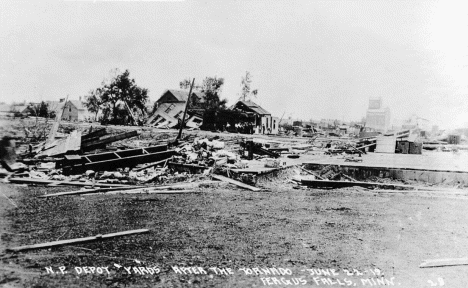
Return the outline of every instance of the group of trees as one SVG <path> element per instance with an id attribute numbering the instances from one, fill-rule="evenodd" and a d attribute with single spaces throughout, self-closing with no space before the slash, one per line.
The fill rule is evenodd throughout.
<path id="1" fill-rule="evenodd" d="M 220 99 L 220 95 L 224 84 L 224 78 L 219 78 L 215 77 L 207 77 L 203 80 L 201 84 L 195 82 L 193 89 L 201 92 L 205 94 L 205 99 L 204 108 L 207 110 L 221 110 L 226 109 L 227 99 Z M 256 97 L 258 93 L 258 89 L 252 89 L 251 86 L 252 80 L 252 76 L 249 71 L 246 71 L 246 75 L 241 78 L 241 94 L 239 99 L 244 101 L 251 100 Z M 190 79 L 185 79 L 180 82 L 180 88 L 188 90 L 191 85 Z M 195 105 L 197 103 L 192 103 Z"/>
<path id="2" fill-rule="evenodd" d="M 39 102 L 41 103 L 30 103 L 26 108 L 26 114 L 36 117 L 53 118 L 57 117 L 56 116 L 56 112 L 52 109 L 54 107 L 49 107 L 49 104 L 43 101 Z"/>
<path id="3" fill-rule="evenodd" d="M 101 87 L 91 90 L 87 96 L 84 104 L 89 111 L 94 114 L 97 119 L 98 112 L 102 112 L 101 123 L 118 124 L 140 124 L 146 115 L 146 104 L 149 98 L 148 93 L 148 89 L 137 86 L 134 79 L 130 79 L 130 74 L 128 70 L 121 73 L 116 69 L 113 77 L 109 80 L 103 80 Z"/>
<path id="4" fill-rule="evenodd" d="M 215 77 L 207 77 L 203 80 L 201 84 L 194 84 L 193 89 L 202 92 L 204 95 L 204 102 L 203 107 L 207 110 L 221 110 L 226 109 L 227 99 L 220 99 L 220 95 L 222 90 L 222 86 L 224 85 L 224 78 L 219 78 Z M 189 79 L 185 79 L 180 82 L 180 89 L 189 89 L 191 85 L 191 81 Z M 192 106 L 197 106 L 198 103 L 188 103 Z"/>
<path id="5" fill-rule="evenodd" d="M 94 113 L 96 121 L 99 113 L 101 113 L 101 123 L 120 124 L 137 124 L 147 116 L 146 104 L 149 100 L 148 89 L 137 86 L 134 79 L 130 78 L 130 72 L 127 70 L 121 74 L 116 68 L 112 73 L 111 79 L 102 81 L 101 87 L 91 90 L 87 96 L 84 104 L 89 112 Z M 203 108 L 206 110 L 226 110 L 227 99 L 220 98 L 225 79 L 216 77 L 207 77 L 200 83 L 194 84 L 194 91 L 198 91 L 204 93 L 204 99 Z M 258 89 L 251 90 L 252 75 L 247 71 L 245 76 L 241 78 L 241 91 L 240 100 L 250 100 L 257 95 Z M 181 89 L 189 89 L 191 84 L 191 79 L 185 79 L 179 83 Z M 199 103 L 189 103 L 190 106 L 195 106 Z M 155 105 L 153 112 L 157 107 Z"/>

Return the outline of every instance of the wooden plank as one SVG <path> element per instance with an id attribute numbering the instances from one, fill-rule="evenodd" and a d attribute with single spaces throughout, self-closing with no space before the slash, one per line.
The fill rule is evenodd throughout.
<path id="1" fill-rule="evenodd" d="M 117 141 L 125 139 L 134 137 L 139 135 L 138 131 L 134 130 L 134 131 L 127 132 L 115 135 L 108 135 L 95 140 L 83 142 L 81 147 L 83 151 L 88 150 L 90 150 L 103 145 Z"/>
<path id="2" fill-rule="evenodd" d="M 358 186 L 366 188 L 379 188 L 383 187 L 393 189 L 400 188 L 408 190 L 414 190 L 414 186 L 405 185 L 401 185 L 389 183 L 362 182 L 337 181 L 317 180 L 301 180 L 301 183 L 308 186 L 318 188 L 338 188 Z"/>
<path id="3" fill-rule="evenodd" d="M 75 130 L 70 134 L 69 133 L 68 137 L 56 141 L 54 146 L 52 146 L 38 154 L 37 156 L 50 156 L 48 157 L 62 155 L 68 152 L 73 151 L 79 151 L 81 146 L 81 132 Z"/>
<path id="4" fill-rule="evenodd" d="M 185 120 L 190 102 L 191 100 L 192 90 L 194 86 L 194 84 L 195 78 L 193 78 L 189 91 L 188 96 L 184 110 L 183 116 L 180 123 L 181 123 L 180 126 L 178 134 L 174 142 L 176 142 L 181 138 L 182 134 L 182 130 L 186 122 L 185 121 Z"/>
<path id="5" fill-rule="evenodd" d="M 306 169 L 302 167 L 299 167 L 300 169 L 309 174 L 312 175 L 321 180 L 324 180 L 324 178 L 313 172 Z"/>
<path id="6" fill-rule="evenodd" d="M 197 193 L 201 193 L 204 191 L 196 190 L 152 190 L 145 188 L 142 189 L 138 191 L 129 190 L 125 190 L 119 191 L 112 194 L 180 194 Z"/>
<path id="7" fill-rule="evenodd" d="M 236 180 L 219 175 L 212 174 L 214 175 L 210 175 L 215 179 L 233 184 L 240 187 L 251 190 L 257 192 L 262 190 L 259 188 L 248 185 Z"/>
<path id="8" fill-rule="evenodd" d="M 84 135 L 82 135 L 82 143 L 85 142 L 94 140 L 98 139 L 103 136 L 107 134 L 106 128 L 102 128 L 97 130 L 96 130 Z"/>
<path id="9" fill-rule="evenodd" d="M 177 192 L 176 188 L 180 190 L 186 188 L 194 188 L 203 185 L 216 184 L 220 182 L 216 181 L 201 181 L 199 182 L 185 183 L 179 184 L 181 183 L 177 183 L 170 185 L 157 186 L 134 189 L 124 191 L 125 194 L 129 194 L 150 193 L 154 193 L 151 191 L 155 191 L 154 194 L 158 191 L 164 190 L 168 190 L 172 189 Z M 118 191 L 109 191 L 111 192 L 106 192 L 106 194 L 119 194 L 122 192 Z"/>
<path id="10" fill-rule="evenodd" d="M 165 162 L 168 161 L 169 157 L 168 159 L 161 160 L 150 164 L 143 167 L 142 167 L 135 169 L 132 170 L 136 171 L 141 171 L 146 169 L 152 167 L 156 166 Z"/>
<path id="11" fill-rule="evenodd" d="M 56 185 L 61 185 L 82 186 L 86 186 L 107 187 L 132 187 L 129 185 L 119 184 L 105 183 L 101 183 L 95 182 L 97 183 L 87 182 L 81 182 L 75 181 L 77 182 L 67 181 L 62 181 L 46 180 L 42 179 L 20 178 L 8 178 L 9 182 L 13 183 L 22 184 L 34 184 L 47 185 L 51 184 Z"/>
<path id="12" fill-rule="evenodd" d="M 128 110 L 133 121 L 134 126 L 135 125 L 139 125 L 138 124 L 134 115 L 127 103 L 126 101 L 123 101 L 127 109 Z"/>
<path id="13" fill-rule="evenodd" d="M 372 143 L 367 145 L 356 147 L 356 149 L 360 149 L 365 148 L 376 145 L 376 143 Z"/>
<path id="14" fill-rule="evenodd" d="M 419 267 L 422 268 L 438 267 L 451 266 L 457 266 L 468 265 L 468 258 L 448 258 L 444 259 L 440 259 L 426 260 L 422 263 L 421 263 Z"/>
<path id="15" fill-rule="evenodd" d="M 193 174 L 200 174 L 204 172 L 206 170 L 210 168 L 211 167 L 197 165 L 195 164 L 186 164 L 182 163 L 168 162 L 167 164 L 169 168 L 173 169 L 180 172 L 187 172 Z"/>
<path id="16" fill-rule="evenodd" d="M 357 182 L 358 181 L 353 178 L 349 176 L 344 174 L 345 173 L 341 173 L 342 176 L 347 179 L 353 182 Z"/>
<path id="17" fill-rule="evenodd" d="M 73 244 L 84 243 L 112 238 L 116 237 L 120 237 L 130 235 L 146 233 L 150 231 L 147 229 L 140 229 L 136 230 L 132 230 L 120 232 L 94 236 L 82 238 L 78 238 L 65 240 L 55 241 L 38 244 L 21 246 L 9 248 L 5 249 L 8 251 L 17 252 L 29 250 L 41 249 L 61 246 Z"/>
<path id="18" fill-rule="evenodd" d="M 63 105 L 63 108 L 59 110 L 59 113 L 57 113 L 55 121 L 51 128 L 51 131 L 49 132 L 49 136 L 47 140 L 46 141 L 46 145 L 52 143 L 55 139 L 56 134 L 59 127 L 62 116 L 65 109 L 66 104 L 68 101 L 68 94 Z"/>
<path id="19" fill-rule="evenodd" d="M 145 186 L 130 186 L 128 187 L 124 187 L 104 188 L 91 189 L 83 190 L 72 191 L 66 192 L 62 192 L 38 196 L 38 198 L 47 198 L 52 197 L 67 196 L 78 195 L 94 193 L 101 193 L 111 191 L 131 189 L 142 188 L 147 187 Z"/>
<path id="20" fill-rule="evenodd" d="M 104 170 L 114 170 L 120 167 L 128 167 L 132 168 L 140 164 L 154 162 L 171 158 L 175 152 L 174 150 L 167 150 L 167 145 L 161 145 L 157 146 L 145 147 L 145 150 L 151 154 L 143 154 L 143 149 L 141 148 L 124 150 L 113 152 L 108 152 L 96 154 L 91 154 L 81 157 L 83 158 L 80 163 L 68 162 L 63 162 L 62 167 L 68 173 L 72 173 L 76 174 L 83 173 L 87 170 L 101 171 Z M 86 158 L 89 163 L 84 162 Z"/>
<path id="21" fill-rule="evenodd" d="M 75 170 L 79 173 L 79 171 L 83 170 L 83 172 L 87 170 L 101 171 L 110 169 L 115 170 L 115 168 L 124 167 L 130 167 L 130 168 L 142 163 L 154 162 L 160 160 L 167 159 L 173 156 L 174 152 L 173 150 L 168 150 L 170 151 L 165 151 L 148 154 L 136 155 L 137 156 L 124 157 L 116 159 L 105 160 L 101 161 L 96 161 L 82 165 L 78 165 L 72 169 Z M 123 152 L 122 150 L 118 152 Z"/>

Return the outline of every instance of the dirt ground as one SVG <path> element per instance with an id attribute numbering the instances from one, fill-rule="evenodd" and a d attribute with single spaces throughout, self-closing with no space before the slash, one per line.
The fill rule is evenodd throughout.
<path id="1" fill-rule="evenodd" d="M 253 192 L 226 185 L 203 188 L 203 193 L 178 195 L 132 195 L 128 194 L 75 196 L 59 197 L 47 200 L 35 197 L 43 194 L 77 189 L 66 187 L 29 187 L 1 183 L 1 226 L 0 283 L 8 287 L 249 287 L 270 286 L 277 287 L 300 286 L 306 287 L 351 285 L 357 287 L 378 286 L 376 279 L 383 275 L 389 286 L 410 287 L 431 287 L 435 285 L 449 287 L 466 287 L 468 280 L 468 265 L 439 268 L 417 268 L 424 259 L 466 257 L 468 249 L 468 231 L 466 227 L 466 197 L 456 196 L 392 193 L 381 194 L 359 189 L 328 190 L 313 190 L 279 182 L 265 184 L 266 192 Z M 149 233 L 57 248 L 18 253 L 3 252 L 5 247 L 90 236 L 147 227 Z M 202 267 L 207 274 L 177 274 L 174 267 Z M 79 274 L 84 266 L 107 267 L 110 273 Z M 254 275 L 262 269 L 277 268 L 290 275 Z M 160 270 L 152 275 L 150 270 L 127 273 L 124 267 L 152 267 Z M 232 275 L 218 275 L 209 267 L 231 268 Z M 336 269 L 335 275 L 312 276 L 311 273 L 328 272 L 308 269 Z M 66 275 L 59 272 L 60 266 L 65 266 Z M 46 267 L 52 267 L 55 274 L 47 273 Z"/>

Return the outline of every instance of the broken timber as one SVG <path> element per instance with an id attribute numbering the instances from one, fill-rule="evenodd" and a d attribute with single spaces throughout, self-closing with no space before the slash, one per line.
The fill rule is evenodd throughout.
<path id="1" fill-rule="evenodd" d="M 164 163 L 168 161 L 168 159 L 163 159 L 165 160 L 156 161 L 158 162 L 151 163 L 142 167 L 133 169 L 133 170 L 138 172 L 139 171 L 145 170 L 145 169 L 153 167 Z"/>
<path id="2" fill-rule="evenodd" d="M 139 191 L 129 190 L 127 190 L 117 191 L 116 194 L 179 194 L 198 193 L 202 193 L 202 191 L 198 190 L 153 190 L 146 188 L 144 188 Z"/>
<path id="3" fill-rule="evenodd" d="M 64 111 L 65 111 L 66 104 L 68 101 L 68 94 L 63 105 L 62 109 L 59 109 L 59 112 L 57 113 L 55 121 L 51 128 L 48 139 L 46 141 L 46 146 L 47 148 L 47 144 L 51 144 L 55 139 L 55 137 L 57 133 L 58 127 L 59 129 L 61 119 Z"/>
<path id="4" fill-rule="evenodd" d="M 108 194 L 119 194 L 123 193 L 128 194 L 153 193 L 157 193 L 162 190 L 172 190 L 176 192 L 179 191 L 190 191 L 188 190 L 184 190 L 182 189 L 189 188 L 195 188 L 200 186 L 201 185 L 209 185 L 219 183 L 218 181 L 200 181 L 202 182 L 197 182 L 178 184 L 179 183 L 169 185 L 157 186 L 134 189 L 131 189 L 123 191 L 112 191 L 105 193 Z"/>
<path id="5" fill-rule="evenodd" d="M 79 151 L 81 143 L 81 132 L 75 130 L 71 133 L 65 138 L 58 140 L 54 140 L 50 145 L 46 146 L 42 152 L 37 155 L 39 157 L 48 157 L 62 155 L 72 151 Z"/>
<path id="6" fill-rule="evenodd" d="M 39 198 L 45 198 L 62 196 L 77 195 L 87 194 L 94 193 L 99 193 L 112 191 L 121 190 L 127 190 L 140 188 L 144 188 L 146 186 L 129 186 L 127 187 L 123 187 L 105 188 L 101 188 L 91 189 L 72 191 L 66 192 L 62 192 L 50 194 L 47 194 L 43 195 L 37 197 Z"/>
<path id="7" fill-rule="evenodd" d="M 5 249 L 8 251 L 17 252 L 29 250 L 41 249 L 54 247 L 67 245 L 80 243 L 84 243 L 118 237 L 129 235 L 146 233 L 150 231 L 147 229 L 140 229 L 136 230 L 132 230 L 120 232 L 101 235 L 92 236 L 92 237 L 79 238 L 64 240 L 50 242 L 38 244 L 22 246 L 10 248 Z"/>
<path id="8" fill-rule="evenodd" d="M 326 188 L 330 189 L 348 187 L 358 186 L 366 188 L 376 188 L 395 189 L 399 188 L 403 190 L 413 190 L 417 187 L 407 185 L 403 185 L 387 183 L 363 182 L 358 181 L 354 182 L 346 181 L 339 181 L 317 180 L 304 180 L 304 179 L 300 181 L 304 185 L 315 188 Z"/>
<path id="9" fill-rule="evenodd" d="M 90 141 L 98 139 L 103 136 L 107 135 L 107 131 L 106 128 L 103 128 L 96 130 L 84 135 L 82 135 L 82 143 L 88 141 Z"/>
<path id="10" fill-rule="evenodd" d="M 187 164 L 171 162 L 168 162 L 167 164 L 170 169 L 173 169 L 180 172 L 187 172 L 193 174 L 199 174 L 204 172 L 205 170 L 210 168 L 210 167 L 193 164 Z"/>
<path id="11" fill-rule="evenodd" d="M 455 266 L 468 265 L 468 258 L 450 258 L 446 259 L 442 259 L 426 260 L 422 263 L 421 263 L 419 267 L 422 268 L 438 267 L 449 266 Z"/>
<path id="12" fill-rule="evenodd" d="M 62 181 L 46 180 L 42 179 L 20 178 L 8 178 L 9 182 L 13 183 L 22 184 L 30 184 L 51 185 L 55 185 L 53 186 L 61 185 L 82 186 L 86 186 L 107 187 L 130 187 L 129 185 L 117 184 L 107 183 L 103 183 L 95 182 L 97 183 L 87 182 L 83 182 L 75 181 L 77 182 L 69 181 Z"/>
<path id="13" fill-rule="evenodd" d="M 107 135 L 97 138 L 92 138 L 89 140 L 84 141 L 81 145 L 81 150 L 86 151 L 94 149 L 101 147 L 106 144 L 125 139 L 133 137 L 138 136 L 138 131 L 129 131 L 131 132 L 127 132 L 115 135 Z"/>
<path id="14" fill-rule="evenodd" d="M 274 151 L 268 150 L 261 147 L 255 146 L 254 147 L 253 152 L 260 155 L 267 155 L 274 158 L 279 158 L 280 156 L 279 154 Z"/>
<path id="15" fill-rule="evenodd" d="M 300 166 L 299 168 L 305 172 L 316 177 L 317 178 L 321 180 L 324 180 L 324 178 L 315 173 L 304 168 Z"/>
<path id="16" fill-rule="evenodd" d="M 213 173 L 212 178 L 222 181 L 227 182 L 249 190 L 257 192 L 262 190 L 259 188 L 248 185 L 230 178 L 219 175 L 214 175 Z"/>
<path id="17" fill-rule="evenodd" d="M 139 164 L 158 161 L 170 158 L 174 155 L 175 151 L 173 150 L 167 150 L 167 145 L 155 146 L 142 148 L 123 150 L 112 152 L 93 154 L 82 156 L 80 160 L 76 161 L 69 161 L 65 159 L 62 163 L 64 174 L 78 173 L 82 173 L 88 170 L 100 171 L 105 170 L 114 170 L 115 168 L 126 167 L 132 168 Z"/>

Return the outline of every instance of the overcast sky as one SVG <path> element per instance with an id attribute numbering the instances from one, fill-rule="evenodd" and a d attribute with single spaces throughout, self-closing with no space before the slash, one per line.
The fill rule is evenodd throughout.
<path id="1" fill-rule="evenodd" d="M 0 95 L 3 102 L 56 100 L 67 95 L 73 100 L 99 86 L 112 68 L 128 69 L 138 85 L 148 89 L 153 102 L 167 89 L 178 89 L 179 81 L 190 76 L 200 80 L 207 76 L 216 76 L 226 78 L 222 96 L 232 104 L 239 97 L 241 77 L 248 71 L 253 75 L 252 87 L 259 91 L 256 101 L 275 116 L 308 119 L 334 118 L 348 120 L 358 120 L 365 116 L 369 97 L 383 97 L 385 105 L 390 107 L 393 119 L 401 119 L 414 114 L 432 121 L 443 128 L 468 126 L 468 3 L 449 1 L 271 1 L 94 2 L 14 2 L 0 1 Z"/>

